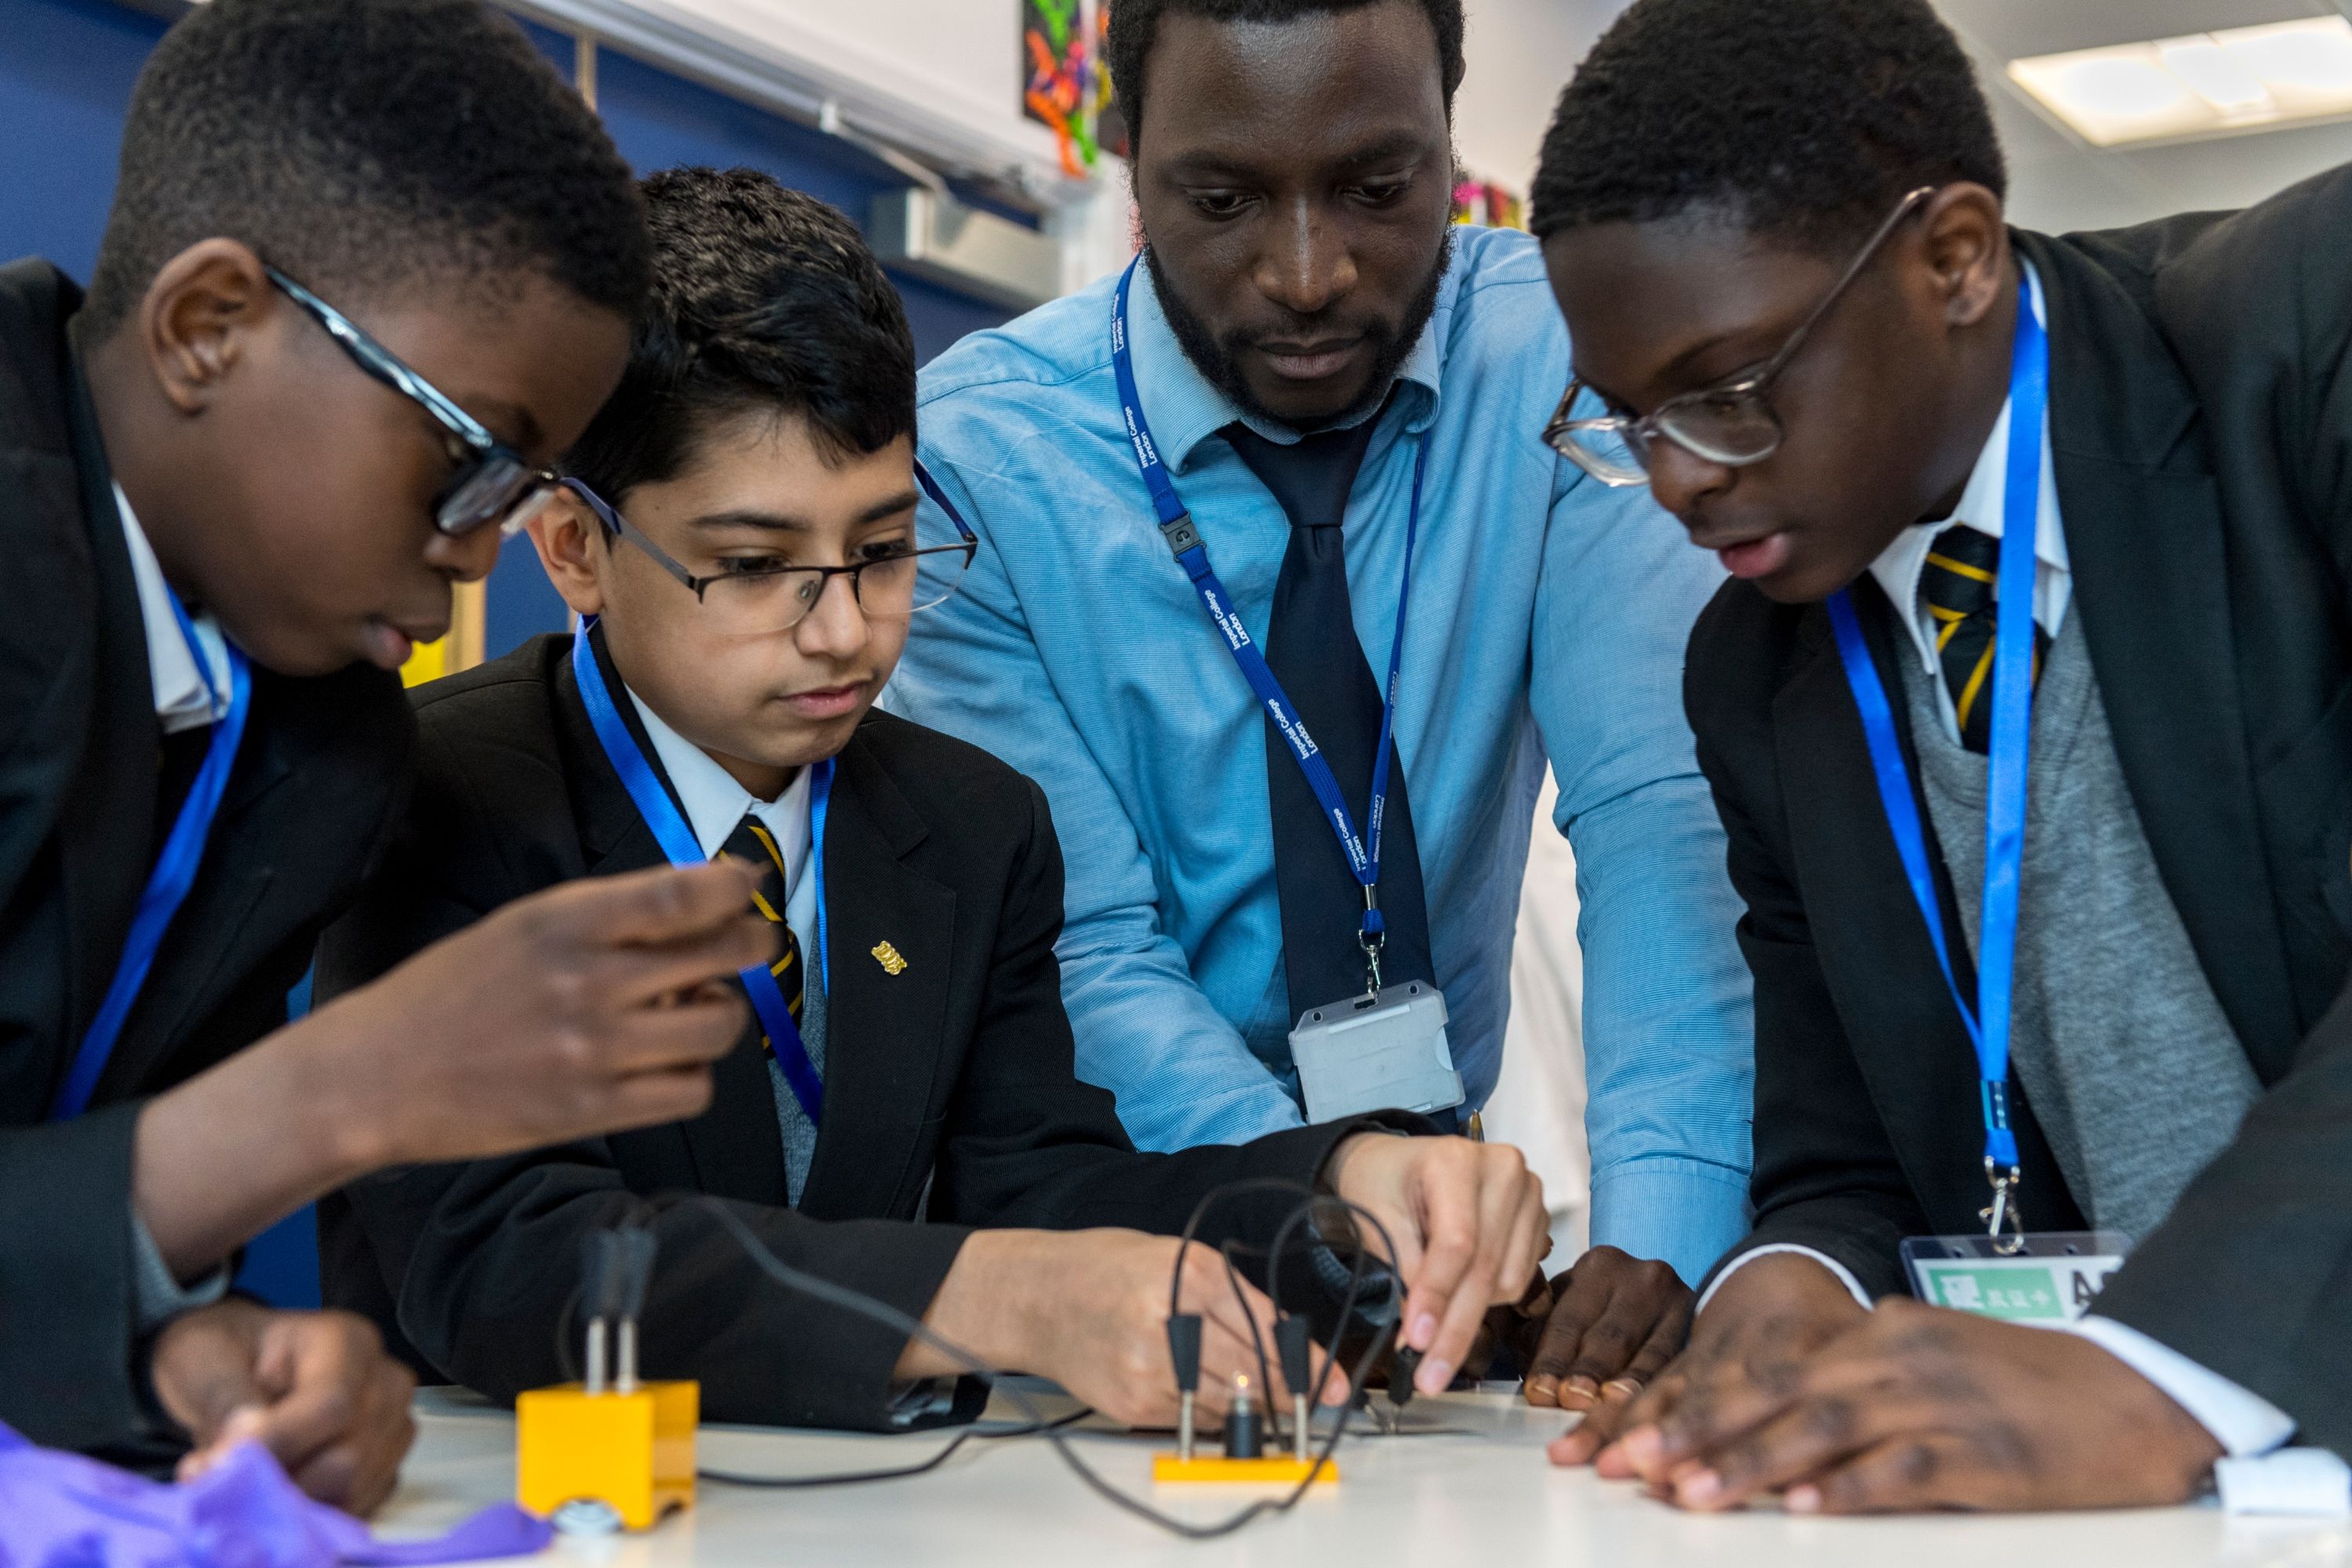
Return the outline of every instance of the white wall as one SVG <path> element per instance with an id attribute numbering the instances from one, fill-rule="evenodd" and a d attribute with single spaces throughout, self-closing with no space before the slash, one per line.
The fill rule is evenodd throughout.
<path id="1" fill-rule="evenodd" d="M 1455 110 L 1456 143 L 1465 170 L 1525 195 L 1531 183 L 1542 138 L 1559 92 L 1601 30 L 1623 7 L 1624 0 L 1466 0 L 1465 76 Z"/>

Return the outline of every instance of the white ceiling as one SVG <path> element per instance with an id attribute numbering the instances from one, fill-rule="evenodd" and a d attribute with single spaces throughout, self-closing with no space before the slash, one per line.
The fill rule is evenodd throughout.
<path id="1" fill-rule="evenodd" d="M 2006 79 L 2003 67 L 2012 58 L 2351 10 L 2348 0 L 1937 0 L 1937 7 L 1975 57 L 2011 165 L 2011 212 L 2023 226 L 2056 231 L 2116 226 L 2181 211 L 2242 206 L 2305 176 L 2352 160 L 2352 122 L 2334 122 L 2138 148 L 2095 150 L 2048 119 Z"/>
<path id="2" fill-rule="evenodd" d="M 2117 226 L 2181 211 L 2242 206 L 2309 174 L 2352 160 L 2352 122 L 2309 125 L 2165 145 L 2097 151 L 2042 115 L 2008 81 L 2003 69 L 2011 58 L 2352 10 L 2352 0 L 1935 0 L 1976 59 L 2011 166 L 2011 214 L 2025 226 L 2055 231 Z M 1491 178 L 1525 184 L 1559 84 L 1627 0 L 1468 0 L 1470 73 L 1456 120 L 1465 165 Z"/>

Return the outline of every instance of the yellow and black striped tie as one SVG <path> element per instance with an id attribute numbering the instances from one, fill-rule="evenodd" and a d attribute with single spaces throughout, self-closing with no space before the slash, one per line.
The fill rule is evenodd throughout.
<path id="1" fill-rule="evenodd" d="M 803 1002 L 803 967 L 799 944 L 785 919 L 787 885 L 781 850 L 772 834 L 754 814 L 747 814 L 722 847 L 722 853 L 740 859 L 760 869 L 761 881 L 753 896 L 757 909 L 782 930 L 782 951 L 771 967 L 794 1022 L 800 1021 Z M 772 1056 L 773 1044 L 762 1034 L 763 1047 Z"/>
<path id="2" fill-rule="evenodd" d="M 1937 535 L 1926 560 L 1920 592 L 1936 626 L 1939 660 L 1967 750 L 1980 753 L 1989 752 L 1994 681 L 1993 668 L 1996 626 L 1996 589 L 2000 541 L 1967 525 L 1953 525 Z M 2032 670 L 2037 686 L 2049 639 L 2037 622 Z"/>

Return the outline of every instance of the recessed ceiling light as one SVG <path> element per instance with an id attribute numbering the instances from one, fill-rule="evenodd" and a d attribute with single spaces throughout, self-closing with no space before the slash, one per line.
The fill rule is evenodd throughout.
<path id="1" fill-rule="evenodd" d="M 2276 126 L 2352 114 L 2352 20 L 2337 16 L 2016 59 L 2006 68 L 2011 80 L 2086 140 L 2101 147 Z"/>

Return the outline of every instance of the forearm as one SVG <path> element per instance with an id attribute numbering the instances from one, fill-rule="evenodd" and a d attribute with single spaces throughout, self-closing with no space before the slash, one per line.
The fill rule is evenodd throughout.
<path id="1" fill-rule="evenodd" d="M 1042 1345 L 1040 1293 L 1051 1298 L 1054 1270 L 1045 1261 L 1054 1241 L 1045 1232 L 999 1228 L 974 1232 L 963 1244 L 922 1318 L 925 1328 L 992 1368 L 1006 1371 L 1035 1371 L 1050 1363 Z M 909 1338 L 893 1372 L 902 1381 L 970 1374 L 971 1368 L 921 1338 Z"/>
<path id="2" fill-rule="evenodd" d="M 133 1207 L 174 1277 L 185 1280 L 200 1277 L 274 1222 L 385 1162 L 361 1110 L 369 1096 L 347 1060 L 309 1021 L 280 1031 L 148 1104 L 140 1115 L 133 1148 Z"/>

